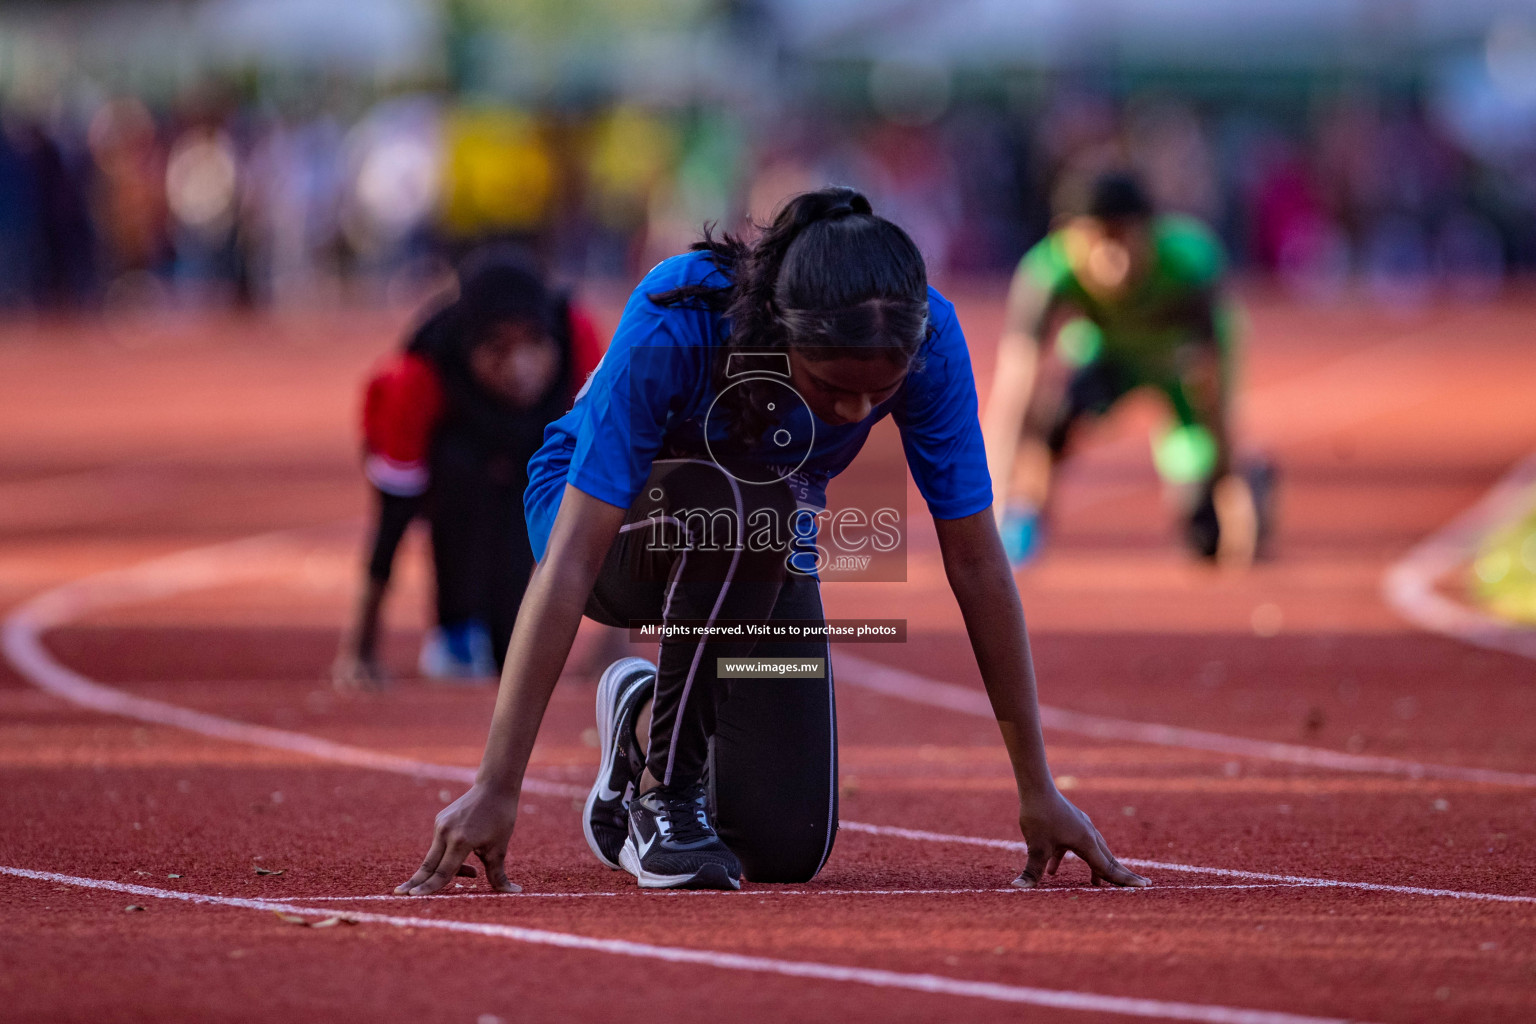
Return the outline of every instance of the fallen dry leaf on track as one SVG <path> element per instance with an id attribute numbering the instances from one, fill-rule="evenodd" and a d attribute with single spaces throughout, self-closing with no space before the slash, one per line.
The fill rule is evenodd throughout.
<path id="1" fill-rule="evenodd" d="M 357 925 L 357 920 L 340 916 L 332 916 L 316 921 L 304 916 L 275 911 L 275 915 L 284 923 L 311 928 L 328 928 L 343 924 L 348 925 Z"/>
<path id="2" fill-rule="evenodd" d="M 147 910 L 144 906 L 133 904 L 135 905 L 129 905 L 125 907 L 125 912 L 141 912 Z"/>
<path id="3" fill-rule="evenodd" d="M 254 869 L 254 873 L 259 876 L 279 876 L 285 874 L 285 869 L 268 869 L 257 865 Z"/>

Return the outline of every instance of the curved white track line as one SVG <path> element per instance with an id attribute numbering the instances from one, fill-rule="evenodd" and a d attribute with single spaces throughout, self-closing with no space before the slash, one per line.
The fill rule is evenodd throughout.
<path id="1" fill-rule="evenodd" d="M 105 713 L 178 728 L 218 739 L 293 752 L 329 762 L 435 780 L 473 784 L 474 768 L 433 764 L 318 738 L 313 735 L 246 723 L 126 693 L 94 681 L 62 665 L 52 657 L 40 639 L 45 632 L 94 611 L 260 577 L 269 573 L 273 561 L 300 553 L 290 530 L 202 548 L 87 577 L 47 591 L 12 611 L 0 629 L 0 648 L 15 668 L 40 689 L 76 705 Z M 523 785 L 528 792 L 561 796 L 584 796 L 585 788 L 530 778 Z"/>
<path id="2" fill-rule="evenodd" d="M 473 783 L 474 768 L 432 765 L 285 730 L 247 724 L 123 693 L 75 673 L 53 659 L 40 640 L 43 633 L 96 611 L 270 575 L 272 563 L 304 553 L 293 529 L 209 546 L 74 580 L 38 595 L 11 612 L 0 629 L 0 648 L 22 674 L 46 691 L 83 707 L 181 728 L 222 739 L 292 751 L 325 760 L 437 780 Z M 1297 764 L 1317 768 L 1536 788 L 1536 774 L 1434 764 L 1265 741 L 1181 727 L 1119 719 L 1042 705 L 1039 711 L 1044 727 L 1101 739 L 1121 740 Z M 840 680 L 889 696 L 992 719 L 991 705 L 983 692 L 843 654 L 838 659 Z M 563 796 L 585 796 L 581 787 L 528 778 L 524 785 L 530 792 Z"/>
<path id="3" fill-rule="evenodd" d="M 1523 460 L 1477 503 L 1414 547 L 1384 575 L 1381 589 L 1385 601 L 1410 622 L 1426 630 L 1441 633 L 1478 646 L 1536 658 L 1536 630 L 1495 618 L 1469 605 L 1455 601 L 1436 590 L 1435 583 L 1471 560 L 1485 533 L 1536 507 L 1536 455 Z"/>
<path id="4" fill-rule="evenodd" d="M 427 917 L 406 917 L 348 910 L 344 916 L 352 921 L 404 928 L 432 929 L 506 939 L 530 944 L 744 972 L 792 977 L 1052 1008 L 1215 1024 L 1347 1024 L 1342 1020 L 1271 1011 L 1107 995 L 975 981 L 940 976 L 756 956 L 595 937 L 491 923 Z M 184 892 L 0 865 L 1 875 L 151 898 L 322 918 L 333 916 L 333 910 L 271 900 L 254 900 Z"/>

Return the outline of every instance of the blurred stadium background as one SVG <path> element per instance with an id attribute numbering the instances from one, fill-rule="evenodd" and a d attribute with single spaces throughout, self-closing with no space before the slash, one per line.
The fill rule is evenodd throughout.
<path id="1" fill-rule="evenodd" d="M 474 945 L 430 929 L 306 929 L 184 898 L 291 899 L 528 927 L 902 972 L 967 986 L 959 1012 L 948 996 L 764 974 L 697 974 L 694 962 L 624 967 L 623 982 L 660 1019 L 1019 1020 L 1021 1003 L 971 1000 L 977 982 L 1061 986 L 1079 1003 L 1030 1007 L 1030 1020 L 1105 1019 L 1129 998 L 1168 1000 L 1183 1020 L 1536 1020 L 1536 660 L 1536 345 L 1536 0 L 8 0 L 0 5 L 0 649 L 0 963 L 1 1019 L 612 1020 L 618 973 L 575 948 Z M 916 643 L 837 652 L 843 834 L 822 883 L 848 898 L 762 893 L 672 916 L 615 898 L 374 904 L 419 858 L 428 822 L 474 772 L 493 691 L 403 684 L 382 694 L 333 691 L 329 667 L 357 597 L 368 491 L 358 467 L 357 414 L 368 365 L 392 351 L 459 254 L 488 239 L 527 243 L 608 330 L 641 272 L 694 240 L 704 221 L 736 229 L 807 186 L 853 183 L 916 238 L 963 318 L 983 395 L 994 371 L 1009 273 L 1077 185 L 1100 167 L 1132 162 L 1163 206 L 1211 223 L 1227 246 L 1247 320 L 1239 441 L 1280 464 L 1279 552 L 1247 572 L 1211 571 L 1179 550 L 1146 441 L 1162 410 L 1133 399 L 1072 462 L 1048 553 L 1023 580 L 1055 773 L 1115 848 L 1157 877 L 1143 896 L 1041 895 L 1025 912 L 986 891 L 1017 871 L 1015 790 L 917 491 L 906 583 L 827 588 L 833 617 L 907 617 Z M 590 674 L 574 661 L 547 718 L 513 854 L 530 897 L 600 894 L 575 818 L 598 755 Z M 408 537 L 381 662 L 406 671 L 436 617 L 425 536 Z"/>
<path id="2" fill-rule="evenodd" d="M 1047 227 L 1054 197 L 1081 172 L 1120 156 L 1140 166 L 1162 203 L 1215 224 L 1239 269 L 1314 303 L 1361 296 L 1397 311 L 1445 299 L 1485 301 L 1536 260 L 1536 5 L 1485 0 L 1180 0 L 1142 4 L 1114 0 L 393 0 L 80 0 L 6 5 L 0 17 L 0 307 L 15 310 L 324 305 L 405 301 L 469 243 L 498 235 L 530 241 L 563 277 L 620 282 L 687 244 L 705 220 L 732 228 L 799 188 L 832 180 L 855 183 L 916 236 L 939 275 L 1002 275 Z"/>

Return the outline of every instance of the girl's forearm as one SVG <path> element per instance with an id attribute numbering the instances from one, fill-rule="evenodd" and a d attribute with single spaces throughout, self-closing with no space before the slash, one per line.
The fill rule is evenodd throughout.
<path id="1" fill-rule="evenodd" d="M 559 573 L 556 566 L 540 565 L 530 579 L 509 646 L 485 751 L 476 779 L 480 785 L 513 794 L 519 793 L 542 719 L 573 642 L 582 616 L 585 596 L 591 589 L 591 579 L 581 585 L 580 573 Z"/>
<path id="2" fill-rule="evenodd" d="M 1015 584 L 989 516 L 937 523 L 949 581 L 958 602 L 977 663 L 1013 766 L 1021 798 L 1027 799 L 1055 788 L 1046 759 L 1039 718 L 1035 678 L 1023 612 Z"/>
<path id="3" fill-rule="evenodd" d="M 1013 477 L 1016 453 L 1039 366 L 1042 329 L 1051 297 L 1032 281 L 1028 274 L 1018 273 L 1011 284 L 1006 307 L 1004 329 L 999 341 L 990 397 L 983 412 L 982 424 L 989 469 L 996 496 L 995 513 L 999 522 L 1013 491 Z"/>
<path id="4" fill-rule="evenodd" d="M 1038 345 L 1033 337 L 1012 333 L 1003 335 L 998 347 L 998 359 L 989 400 L 983 414 L 982 423 L 988 460 L 988 469 L 996 491 L 995 514 L 1000 518 L 1013 492 L 1013 468 L 1038 365 Z"/>
<path id="5" fill-rule="evenodd" d="M 989 587 L 977 581 L 976 592 L 962 602 L 962 610 L 981 674 L 1013 767 L 1021 798 L 1054 787 L 1047 761 L 1039 718 L 1035 678 L 1022 610 L 1010 576 L 1005 587 Z M 966 613 L 965 606 L 970 605 L 973 611 Z"/>
<path id="6" fill-rule="evenodd" d="M 507 654 L 486 748 L 476 778 L 477 784 L 516 796 L 520 789 L 546 707 L 572 646 L 587 602 L 609 546 L 623 520 L 624 511 L 567 486 L 549 544 L 546 559 L 535 568 L 523 597 Z"/>
<path id="7" fill-rule="evenodd" d="M 378 635 L 387 585 L 365 573 L 363 579 L 363 585 L 359 593 L 352 623 L 344 633 L 341 642 L 341 654 L 372 662 L 376 655 Z"/>

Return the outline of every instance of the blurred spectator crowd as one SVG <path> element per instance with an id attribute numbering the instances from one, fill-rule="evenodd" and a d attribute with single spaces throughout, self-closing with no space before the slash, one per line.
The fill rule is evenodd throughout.
<path id="1" fill-rule="evenodd" d="M 1100 167 L 1129 163 L 1141 169 L 1162 204 L 1211 222 L 1226 240 L 1237 266 L 1321 302 L 1357 287 L 1394 305 L 1494 293 L 1509 274 L 1536 266 L 1536 161 L 1476 146 L 1441 107 L 1404 92 L 1348 90 L 1279 114 L 1154 90 L 1130 95 L 1060 84 L 1035 90 L 1026 98 L 877 102 L 858 109 L 809 106 L 768 115 L 715 107 L 609 106 L 541 111 L 410 92 L 362 103 L 319 96 L 300 114 L 212 88 L 157 107 L 127 95 L 49 112 L 4 110 L 0 155 L 0 306 L 12 309 L 92 308 L 173 304 L 295 305 L 381 297 L 440 268 L 443 260 L 488 236 L 526 241 L 566 277 L 624 279 L 687 245 L 708 220 L 730 229 L 767 216 L 784 195 L 831 181 L 855 184 L 918 239 L 937 275 L 1004 273 L 1070 202 L 1077 183 Z"/>

